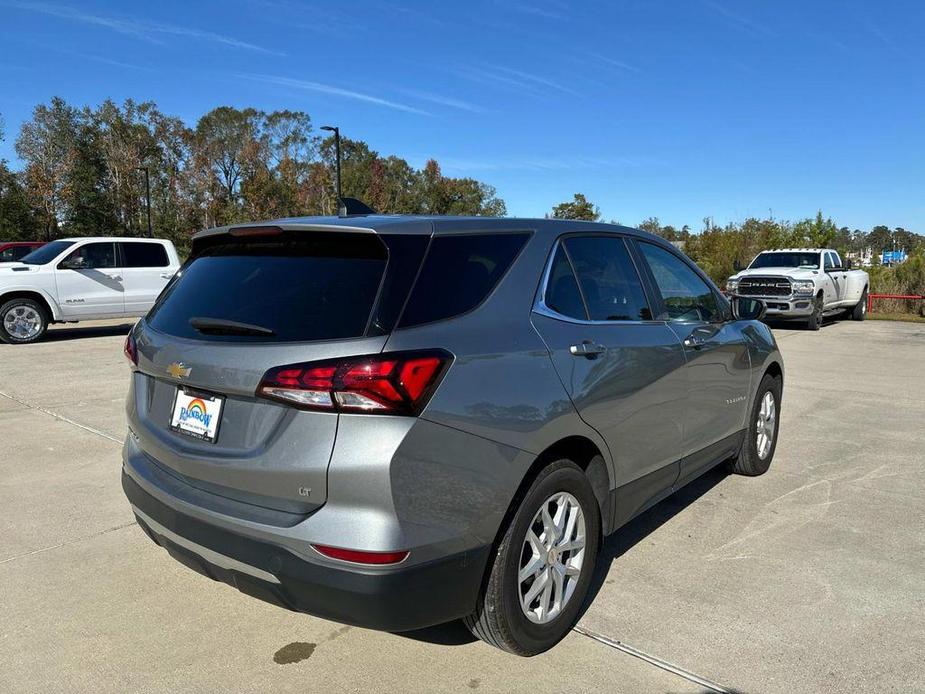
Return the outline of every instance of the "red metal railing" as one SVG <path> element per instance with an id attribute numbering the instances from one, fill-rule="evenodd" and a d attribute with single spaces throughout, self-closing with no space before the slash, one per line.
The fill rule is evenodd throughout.
<path id="1" fill-rule="evenodd" d="M 919 295 L 907 295 L 885 294 L 868 294 L 867 307 L 868 312 L 871 312 L 874 299 L 884 299 L 907 300 L 921 300 L 925 299 L 925 296 Z"/>

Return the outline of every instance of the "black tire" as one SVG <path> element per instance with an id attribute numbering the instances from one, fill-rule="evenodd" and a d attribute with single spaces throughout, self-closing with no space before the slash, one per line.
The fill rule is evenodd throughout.
<path id="1" fill-rule="evenodd" d="M 823 299 L 821 296 L 817 296 L 814 300 L 813 305 L 813 311 L 807 322 L 807 328 L 810 330 L 816 331 L 820 330 L 823 320 Z"/>
<path id="2" fill-rule="evenodd" d="M 867 312 L 868 290 L 866 287 L 862 294 L 860 301 L 855 306 L 851 312 L 851 318 L 856 321 L 862 321 L 866 319 Z"/>
<path id="3" fill-rule="evenodd" d="M 781 380 L 767 373 L 760 383 L 753 404 L 749 411 L 749 418 L 743 443 L 738 456 L 729 463 L 730 472 L 747 476 L 756 476 L 764 474 L 770 467 L 775 452 L 780 430 L 781 393 L 782 387 Z M 758 419 L 764 398 L 769 392 L 773 400 L 775 411 L 773 436 L 771 436 L 770 447 L 764 457 L 758 454 Z"/>
<path id="4" fill-rule="evenodd" d="M 600 509 L 593 489 L 587 477 L 573 461 L 563 459 L 552 463 L 541 470 L 524 495 L 498 545 L 488 568 L 487 580 L 475 612 L 463 620 L 475 636 L 492 645 L 520 656 L 531 656 L 546 651 L 567 635 L 576 620 L 589 589 L 600 544 Z M 521 603 L 519 574 L 524 556 L 527 533 L 543 503 L 559 492 L 567 492 L 577 501 L 585 519 L 585 553 L 574 590 L 564 603 L 559 614 L 543 625 L 529 620 Z"/>
<path id="5" fill-rule="evenodd" d="M 45 308 L 37 301 L 27 298 L 15 298 L 4 303 L 0 308 L 0 340 L 10 344 L 26 344 L 34 342 L 42 338 L 48 328 L 48 318 Z M 38 329 L 35 333 L 25 337 L 12 333 L 8 329 L 6 318 L 9 312 L 15 310 L 21 310 L 25 312 L 34 312 L 38 320 Z"/>

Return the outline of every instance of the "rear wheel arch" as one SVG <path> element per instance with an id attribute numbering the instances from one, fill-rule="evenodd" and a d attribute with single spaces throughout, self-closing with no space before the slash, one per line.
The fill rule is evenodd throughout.
<path id="1" fill-rule="evenodd" d="M 609 492 L 610 488 L 610 475 L 602 452 L 596 443 L 584 436 L 574 435 L 561 439 L 548 447 L 537 456 L 524 475 L 515 493 L 511 499 L 495 538 L 494 547 L 499 542 L 533 482 L 544 468 L 557 460 L 568 459 L 575 463 L 588 477 L 599 503 L 603 530 L 609 526 L 610 516 Z"/>

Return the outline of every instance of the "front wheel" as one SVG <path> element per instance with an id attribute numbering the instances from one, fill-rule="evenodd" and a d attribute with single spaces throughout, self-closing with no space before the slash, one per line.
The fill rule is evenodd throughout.
<path id="1" fill-rule="evenodd" d="M 28 298 L 18 298 L 5 302 L 0 308 L 0 339 L 11 344 L 24 344 L 34 342 L 41 338 L 47 329 L 48 321 L 44 308 L 37 302 Z"/>
<path id="2" fill-rule="evenodd" d="M 510 522 L 491 563 L 485 589 L 475 612 L 464 620 L 474 635 L 492 645 L 521 656 L 535 655 L 551 648 L 567 634 L 576 620 L 589 588 L 599 547 L 601 522 L 598 502 L 588 478 L 574 462 L 562 459 L 544 468 L 531 485 Z"/>
<path id="3" fill-rule="evenodd" d="M 820 330 L 823 320 L 823 298 L 820 296 L 813 301 L 813 311 L 808 319 L 807 324 L 808 329 L 814 331 Z"/>
<path id="4" fill-rule="evenodd" d="M 782 385 L 781 380 L 767 373 L 761 381 L 750 412 L 745 437 L 739 455 L 730 465 L 730 471 L 747 476 L 757 476 L 765 473 L 770 467 L 776 448 L 779 429 L 779 419 Z"/>

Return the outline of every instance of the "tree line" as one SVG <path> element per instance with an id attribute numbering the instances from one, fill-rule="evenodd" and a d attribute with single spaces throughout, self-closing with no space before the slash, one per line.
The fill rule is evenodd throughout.
<path id="1" fill-rule="evenodd" d="M 193 126 L 161 111 L 155 103 L 127 100 L 120 105 L 108 99 L 96 107 L 76 107 L 57 97 L 37 106 L 13 139 L 22 166 L 17 172 L 0 159 L 0 240 L 49 240 L 63 236 L 98 235 L 144 236 L 147 226 L 145 171 L 150 179 L 151 218 L 155 235 L 172 239 L 183 253 L 191 234 L 199 229 L 231 223 L 292 216 L 336 214 L 334 137 L 319 137 L 307 112 L 286 110 L 267 112 L 252 108 L 218 107 L 201 116 Z M 654 216 L 635 225 L 679 244 L 720 286 L 733 271 L 736 260 L 745 265 L 762 249 L 787 247 L 834 247 L 844 254 L 904 248 L 914 257 L 897 269 L 872 269 L 872 292 L 925 293 L 925 237 L 902 228 L 874 227 L 868 231 L 840 227 L 822 213 L 797 221 L 750 218 L 721 226 L 706 217 L 700 230 L 661 224 Z M 444 176 L 433 158 L 418 170 L 401 157 L 381 155 L 360 139 L 341 138 L 343 192 L 384 213 L 481 215 L 504 216 L 506 205 L 493 186 L 475 179 Z M 554 206 L 547 217 L 601 221 L 600 209 L 579 192 L 570 199 Z M 0 120 L 0 141 L 5 134 Z"/>
<path id="2" fill-rule="evenodd" d="M 319 137 L 307 112 L 284 110 L 267 112 L 251 108 L 218 107 L 203 115 L 192 127 L 160 110 L 155 103 L 128 100 L 120 105 L 108 100 L 96 107 L 79 108 L 57 98 L 36 107 L 30 120 L 22 124 L 13 144 L 23 168 L 14 172 L 6 161 L 0 161 L 0 240 L 48 240 L 63 236 L 96 235 L 142 235 L 147 231 L 145 169 L 150 178 L 151 217 L 155 235 L 170 238 L 181 247 L 187 246 L 189 235 L 198 229 L 237 222 L 290 216 L 337 214 L 333 137 Z M 506 206 L 493 187 L 476 179 L 445 177 L 434 159 L 417 169 L 398 156 L 382 156 L 360 140 L 341 138 L 343 194 L 360 199 L 380 212 L 420 214 L 506 215 Z"/>

